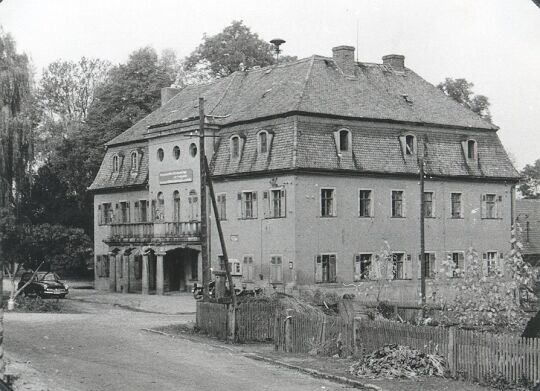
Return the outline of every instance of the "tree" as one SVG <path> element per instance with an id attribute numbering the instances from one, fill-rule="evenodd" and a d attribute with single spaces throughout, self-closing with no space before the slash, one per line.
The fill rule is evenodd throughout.
<path id="1" fill-rule="evenodd" d="M 203 35 L 203 43 L 185 59 L 184 70 L 188 72 L 206 66 L 211 76 L 216 77 L 224 77 L 236 71 L 248 69 L 258 66 L 262 67 L 272 65 L 276 62 L 272 52 L 273 48 L 272 45 L 260 39 L 256 33 L 252 33 L 249 27 L 245 26 L 242 21 L 233 21 L 231 25 L 224 28 L 222 32 L 212 36 Z M 296 57 L 286 57 L 281 58 L 279 62 L 296 60 Z"/>
<path id="2" fill-rule="evenodd" d="M 462 78 L 454 79 L 450 78 L 446 78 L 444 82 L 438 84 L 437 87 L 441 90 L 448 96 L 469 109 L 483 118 L 491 122 L 491 115 L 489 109 L 490 104 L 488 98 L 483 95 L 474 95 L 472 89 L 475 85 Z"/>
<path id="3" fill-rule="evenodd" d="M 15 42 L 10 35 L 3 33 L 0 29 L 0 218 L 11 216 L 18 216 L 20 193 L 29 187 L 28 176 L 33 150 L 32 118 L 29 114 L 29 103 L 32 99 L 31 92 L 31 74 L 27 55 L 17 53 Z M 0 377 L 4 377 L 4 367 L 2 342 L 3 338 L 3 287 L 4 243 L 0 240 Z M 0 238 L 6 236 L 0 227 Z"/>
<path id="4" fill-rule="evenodd" d="M 535 199 L 540 199 L 540 159 L 538 159 L 532 164 L 527 164 L 521 172 L 522 177 L 524 178 L 518 188 L 520 192 L 524 198 Z"/>
<path id="5" fill-rule="evenodd" d="M 40 117 L 40 126 L 38 127 L 40 152 L 48 152 L 77 128 L 78 124 L 83 123 L 86 119 L 88 111 L 94 100 L 96 90 L 105 80 L 110 64 L 106 61 L 98 59 L 89 59 L 82 57 L 78 62 L 57 60 L 44 69 L 37 89 L 36 96 Z"/>

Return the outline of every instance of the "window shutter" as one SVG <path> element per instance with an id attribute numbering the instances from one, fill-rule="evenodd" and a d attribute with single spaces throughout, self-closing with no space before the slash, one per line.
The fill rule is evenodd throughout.
<path id="1" fill-rule="evenodd" d="M 496 209 L 496 217 L 498 218 L 502 218 L 503 216 L 503 198 L 500 194 L 497 198 Z"/>
<path id="2" fill-rule="evenodd" d="M 100 225 L 104 224 L 104 222 L 102 210 L 102 206 L 100 203 L 98 206 L 98 224 Z"/>
<path id="3" fill-rule="evenodd" d="M 399 136 L 399 141 L 401 146 L 401 150 L 404 157 L 406 154 L 406 143 L 405 136 Z"/>
<path id="4" fill-rule="evenodd" d="M 286 191 L 285 189 L 281 189 L 280 191 L 281 195 L 281 216 L 279 217 L 286 217 Z"/>
<path id="5" fill-rule="evenodd" d="M 242 193 L 240 192 L 238 193 L 237 194 L 237 218 L 240 219 L 244 218 L 244 213 L 242 199 Z"/>
<path id="6" fill-rule="evenodd" d="M 461 142 L 462 146 L 462 150 L 465 158 L 466 163 L 468 159 L 468 153 L 467 142 L 466 140 Z"/>
<path id="7" fill-rule="evenodd" d="M 485 206 L 486 200 L 486 195 L 484 194 L 485 195 L 481 195 L 481 218 L 486 218 L 486 204 Z"/>
<path id="8" fill-rule="evenodd" d="M 329 282 L 336 282 L 336 255 L 330 255 L 329 260 Z"/>
<path id="9" fill-rule="evenodd" d="M 252 213 L 253 211 L 252 216 L 253 218 L 257 218 L 258 216 L 258 207 L 257 196 L 257 192 L 252 192 Z"/>
<path id="10" fill-rule="evenodd" d="M 277 279 L 278 282 L 282 282 L 283 280 L 282 260 L 281 258 L 278 258 L 276 267 Z"/>
<path id="11" fill-rule="evenodd" d="M 322 257 L 319 255 L 315 257 L 315 282 L 322 282 Z"/>
<path id="12" fill-rule="evenodd" d="M 404 190 L 402 193 L 402 217 L 406 217 L 407 213 L 406 212 L 407 207 L 406 202 L 406 195 Z"/>
<path id="13" fill-rule="evenodd" d="M 126 203 L 127 215 L 127 221 L 128 223 L 131 222 L 131 211 L 130 202 L 128 202 Z"/>
<path id="14" fill-rule="evenodd" d="M 422 262 L 421 258 L 421 254 L 418 254 L 417 271 L 417 279 L 420 280 L 421 278 L 421 273 L 422 267 L 421 262 Z"/>
<path id="15" fill-rule="evenodd" d="M 505 272 L 504 252 L 499 252 L 498 261 L 498 266 L 497 264 L 498 269 L 503 276 Z"/>
<path id="16" fill-rule="evenodd" d="M 96 255 L 95 260 L 95 273 L 97 277 L 102 277 L 101 264 L 101 257 L 100 255 Z"/>
<path id="17" fill-rule="evenodd" d="M 412 259 L 411 254 L 406 254 L 404 265 L 404 279 L 412 279 Z"/>
<path id="18" fill-rule="evenodd" d="M 332 205 L 332 216 L 337 216 L 337 194 L 336 190 L 333 190 L 332 193 L 333 200 Z"/>
<path id="19" fill-rule="evenodd" d="M 355 281 L 360 280 L 361 274 L 361 259 L 359 254 L 353 256 L 353 280 Z"/>
<path id="20" fill-rule="evenodd" d="M 483 253 L 482 258 L 482 275 L 487 276 L 488 272 L 487 274 L 488 269 L 487 271 L 488 254 L 487 253 Z"/>
<path id="21" fill-rule="evenodd" d="M 272 212 L 272 209 L 270 204 L 269 193 L 268 191 L 263 191 L 263 207 L 264 209 L 263 214 L 264 212 L 264 217 L 273 217 L 271 216 Z"/>

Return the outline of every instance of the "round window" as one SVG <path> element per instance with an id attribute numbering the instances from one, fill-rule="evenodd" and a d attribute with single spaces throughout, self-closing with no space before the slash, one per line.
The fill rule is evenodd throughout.
<path id="1" fill-rule="evenodd" d="M 174 146 L 173 151 L 173 157 L 177 160 L 179 159 L 180 155 L 180 148 L 178 146 Z"/>
<path id="2" fill-rule="evenodd" d="M 162 148 L 159 148 L 157 151 L 157 157 L 159 161 L 163 161 L 164 157 L 164 152 Z"/>
<path id="3" fill-rule="evenodd" d="M 190 146 L 190 153 L 192 157 L 195 157 L 197 154 L 197 145 L 194 143 L 193 142 Z"/>

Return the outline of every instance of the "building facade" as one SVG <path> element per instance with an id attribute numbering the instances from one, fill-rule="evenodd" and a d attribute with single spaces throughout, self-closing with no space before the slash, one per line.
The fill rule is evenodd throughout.
<path id="1" fill-rule="evenodd" d="M 434 277 L 449 260 L 459 269 L 466 269 L 464 252 L 473 247 L 482 254 L 487 272 L 498 265 L 508 249 L 514 212 L 514 190 L 518 176 L 496 134 L 498 128 L 451 100 L 404 65 L 404 56 L 383 56 L 383 64 L 355 63 L 353 47 L 334 47 L 332 58 L 316 56 L 290 63 L 233 74 L 208 85 L 163 90 L 162 107 L 110 142 L 101 168 L 91 188 L 95 193 L 96 288 L 145 293 L 184 290 L 201 280 L 198 130 L 198 97 L 204 97 L 207 111 L 205 150 L 208 158 L 234 281 L 245 288 L 260 286 L 283 290 L 317 286 L 331 288 L 368 283 L 370 270 L 377 255 L 385 245 L 392 252 L 394 288 L 386 292 L 389 299 L 417 298 L 420 263 L 420 215 L 419 156 L 423 157 L 425 175 L 425 229 L 427 278 Z M 213 269 L 219 269 L 221 250 L 212 211 L 209 217 L 209 256 Z"/>

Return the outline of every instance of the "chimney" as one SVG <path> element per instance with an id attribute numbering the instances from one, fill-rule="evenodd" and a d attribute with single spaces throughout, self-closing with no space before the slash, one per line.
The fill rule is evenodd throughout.
<path id="1" fill-rule="evenodd" d="M 170 87 L 165 87 L 161 89 L 161 105 L 162 107 L 171 99 L 182 90 L 176 88 Z"/>
<path id="2" fill-rule="evenodd" d="M 345 75 L 350 76 L 355 76 L 355 66 L 356 66 L 354 58 L 354 54 L 355 48 L 351 46 L 340 46 L 332 48 L 333 54 L 333 59 L 337 65 Z"/>
<path id="3" fill-rule="evenodd" d="M 384 65 L 390 66 L 394 71 L 400 72 L 404 72 L 405 68 L 404 62 L 405 58 L 403 55 L 393 54 L 382 56 L 383 64 Z"/>

